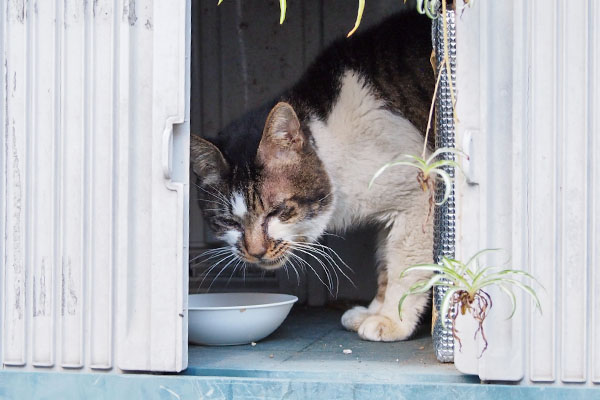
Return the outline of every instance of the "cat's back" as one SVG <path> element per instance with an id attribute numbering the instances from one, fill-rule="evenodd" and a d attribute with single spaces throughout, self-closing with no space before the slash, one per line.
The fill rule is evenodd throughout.
<path id="1" fill-rule="evenodd" d="M 252 163 L 261 137 L 266 117 L 278 100 L 285 101 L 292 105 L 303 125 L 314 116 L 326 121 L 336 104 L 339 105 L 345 76 L 351 71 L 353 78 L 345 81 L 355 87 L 357 82 L 366 87 L 359 87 L 354 99 L 358 103 L 365 96 L 374 98 L 392 112 L 402 116 L 421 132 L 425 131 L 428 110 L 435 82 L 429 59 L 431 54 L 431 20 L 414 12 L 404 12 L 393 15 L 369 29 L 359 31 L 349 38 L 341 37 L 324 50 L 308 68 L 298 82 L 277 99 L 268 102 L 233 122 L 218 134 L 216 143 L 232 163 L 242 165 Z M 313 134 L 308 128 L 307 134 Z"/>
<path id="2" fill-rule="evenodd" d="M 324 121 L 338 100 L 341 92 L 344 75 L 349 71 L 355 73 L 360 80 L 367 84 L 374 95 L 392 111 L 401 114 L 423 133 L 426 127 L 428 106 L 433 92 L 435 81 L 430 59 L 432 49 L 431 42 L 431 20 L 413 12 L 404 12 L 392 16 L 377 25 L 354 36 L 337 40 L 323 52 L 307 70 L 301 79 L 284 98 L 293 105 L 302 120 L 312 114 Z"/>

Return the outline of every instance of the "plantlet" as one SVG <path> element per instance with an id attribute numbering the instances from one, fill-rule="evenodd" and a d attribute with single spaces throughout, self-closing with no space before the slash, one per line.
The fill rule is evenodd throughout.
<path id="1" fill-rule="evenodd" d="M 455 161 L 446 159 L 436 160 L 439 155 L 448 153 L 460 155 L 465 154 L 456 148 L 439 148 L 426 159 L 416 156 L 407 154 L 403 155 L 405 160 L 394 161 L 386 164 L 379 169 L 374 175 L 369 184 L 370 188 L 374 182 L 387 168 L 400 165 L 412 167 L 418 169 L 417 175 L 417 179 L 423 191 L 430 191 L 430 207 L 434 202 L 434 188 L 435 178 L 438 177 L 442 179 L 445 185 L 444 197 L 441 202 L 434 203 L 440 205 L 444 204 L 450 195 L 452 179 L 447 171 L 442 168 L 447 167 L 451 167 L 460 168 L 459 164 Z"/>
<path id="2" fill-rule="evenodd" d="M 521 270 L 492 266 L 480 267 L 477 262 L 478 258 L 484 253 L 499 249 L 486 249 L 477 253 L 465 263 L 451 258 L 443 257 L 440 264 L 422 264 L 409 267 L 401 274 L 401 278 L 406 274 L 412 271 L 428 271 L 437 273 L 429 279 L 415 283 L 400 299 L 398 309 L 401 319 L 402 315 L 402 304 L 409 295 L 426 293 L 434 286 L 448 287 L 440 307 L 440 312 L 443 326 L 446 327 L 445 323 L 446 317 L 452 321 L 452 334 L 459 344 L 459 348 L 462 349 L 462 344 L 455 328 L 456 319 L 459 313 L 463 315 L 469 312 L 479 325 L 474 337 L 480 332 L 484 345 L 480 357 L 487 348 L 488 344 L 483 327 L 483 323 L 492 306 L 492 298 L 484 289 L 495 285 L 510 298 L 512 305 L 512 312 L 508 318 L 512 317 L 516 309 L 516 298 L 512 287 L 516 287 L 521 289 L 534 300 L 537 309 L 541 310 L 539 299 L 535 291 L 531 286 L 520 281 L 518 277 L 523 277 L 539 284 L 533 276 L 526 272 Z"/>

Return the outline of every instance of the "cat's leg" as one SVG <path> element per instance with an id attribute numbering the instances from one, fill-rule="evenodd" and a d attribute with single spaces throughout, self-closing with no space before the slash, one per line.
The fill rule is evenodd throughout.
<path id="1" fill-rule="evenodd" d="M 427 209 L 417 208 L 410 212 L 399 214 L 389 232 L 385 249 L 387 280 L 383 301 L 377 313 L 368 316 L 363 320 L 358 329 L 359 336 L 365 340 L 378 341 L 395 341 L 407 339 L 414 331 L 418 324 L 421 315 L 428 303 L 429 294 L 411 295 L 403 303 L 401 320 L 398 311 L 398 304 L 401 297 L 413 284 L 430 276 L 429 273 L 412 271 L 400 280 L 400 275 L 409 265 L 432 262 L 432 252 L 433 238 L 431 221 L 423 228 L 423 223 L 427 216 Z"/>
<path id="2" fill-rule="evenodd" d="M 388 233 L 387 229 L 381 229 L 378 234 L 378 241 L 376 257 L 377 261 L 377 272 L 378 276 L 377 283 L 378 287 L 376 296 L 371 302 L 368 307 L 356 306 L 348 310 L 342 315 L 341 320 L 342 325 L 348 330 L 353 331 L 357 331 L 365 319 L 372 315 L 379 313 L 383 304 L 385 293 L 387 286 L 387 279 L 386 263 L 385 259 L 386 255 L 386 245 Z"/>
<path id="3" fill-rule="evenodd" d="M 385 295 L 385 286 L 378 285 L 378 291 L 377 295 L 367 307 L 360 306 L 356 306 L 348 310 L 342 315 L 341 322 L 345 329 L 352 331 L 357 331 L 363 322 L 370 316 L 378 313 L 381 309 Z M 384 270 L 383 275 L 387 276 Z"/>

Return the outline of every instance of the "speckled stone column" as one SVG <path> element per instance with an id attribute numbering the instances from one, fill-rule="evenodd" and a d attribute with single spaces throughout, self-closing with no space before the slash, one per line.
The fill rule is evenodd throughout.
<path id="1" fill-rule="evenodd" d="M 454 184 L 447 202 L 440 206 L 436 206 L 434 217 L 434 262 L 439 263 L 443 256 L 454 257 L 455 251 L 456 215 Z M 455 130 L 450 89 L 450 82 L 444 67 L 441 76 L 437 96 L 436 105 L 435 148 L 448 147 L 455 147 Z M 454 356 L 454 340 L 452 334 L 452 322 L 445 316 L 439 315 L 439 308 L 447 288 L 436 286 L 434 290 L 434 306 L 438 316 L 433 327 L 433 339 L 435 352 L 438 360 L 442 362 L 453 362 Z M 453 84 L 455 81 L 456 51 L 456 40 L 455 15 L 454 11 L 448 10 L 447 15 L 449 54 L 451 69 L 451 77 Z M 443 68 L 442 64 L 444 57 L 443 22 L 441 12 L 439 17 L 434 20 L 432 28 L 433 44 L 436 54 L 436 60 L 438 68 Z M 444 183 L 438 182 L 436 190 L 436 202 L 443 200 Z M 454 178 L 454 168 L 446 167 L 446 171 Z M 454 154 L 443 154 L 442 158 L 454 159 Z M 446 328 L 442 327 L 442 318 L 446 318 Z"/>

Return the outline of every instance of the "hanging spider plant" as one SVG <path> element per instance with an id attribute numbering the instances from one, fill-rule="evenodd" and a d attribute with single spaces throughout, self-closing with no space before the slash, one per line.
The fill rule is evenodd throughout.
<path id="1" fill-rule="evenodd" d="M 414 155 L 404 154 L 402 160 L 394 161 L 386 164 L 379 169 L 374 175 L 369 184 L 369 189 L 374 182 L 387 168 L 395 166 L 405 166 L 415 168 L 418 170 L 416 178 L 421 188 L 425 192 L 429 192 L 429 207 L 427 216 L 422 225 L 423 232 L 432 213 L 433 205 L 443 205 L 448 199 L 451 193 L 453 179 L 445 168 L 456 168 L 462 171 L 461 167 L 455 160 L 447 159 L 436 159 L 443 154 L 465 155 L 462 151 L 454 148 L 439 148 L 426 159 Z M 435 202 L 435 187 L 436 181 L 442 181 L 444 184 L 444 194 L 441 202 Z"/>
<path id="2" fill-rule="evenodd" d="M 417 179 L 423 191 L 430 191 L 430 201 L 433 205 L 434 199 L 435 179 L 440 178 L 444 183 L 445 188 L 443 199 L 439 202 L 435 202 L 436 205 L 441 205 L 445 203 L 450 195 L 451 189 L 452 179 L 450 175 L 444 168 L 449 167 L 461 169 L 459 164 L 455 160 L 445 159 L 437 159 L 439 155 L 446 154 L 465 155 L 459 149 L 443 147 L 438 149 L 426 159 L 418 156 L 407 154 L 403 155 L 404 159 L 388 163 L 382 166 L 374 175 L 369 184 L 370 188 L 377 178 L 390 167 L 399 166 L 405 166 L 412 167 L 417 169 Z"/>
<path id="3" fill-rule="evenodd" d="M 539 283 L 532 275 L 522 270 L 492 266 L 480 267 L 477 261 L 482 254 L 499 249 L 486 249 L 477 253 L 465 263 L 451 258 L 443 257 L 440 264 L 422 264 L 409 267 L 401 274 L 401 278 L 411 271 L 427 271 L 436 273 L 429 279 L 415 283 L 401 298 L 398 305 L 398 311 L 402 319 L 402 304 L 409 295 L 426 293 L 434 286 L 448 287 L 440 306 L 440 314 L 442 318 L 442 326 L 446 327 L 446 317 L 452 321 L 452 334 L 459 344 L 459 349 L 462 349 L 462 344 L 455 328 L 456 324 L 456 319 L 459 314 L 464 315 L 468 312 L 478 322 L 478 328 L 475 333 L 475 339 L 480 332 L 484 345 L 480 357 L 489 345 L 484 331 L 483 323 L 492 306 L 492 298 L 485 289 L 492 286 L 497 287 L 510 298 L 512 305 L 512 312 L 508 318 L 512 317 L 516 310 L 516 298 L 512 287 L 516 287 L 522 290 L 533 299 L 536 307 L 541 313 L 541 306 L 536 291 L 529 285 L 520 281 L 520 277 Z"/>

